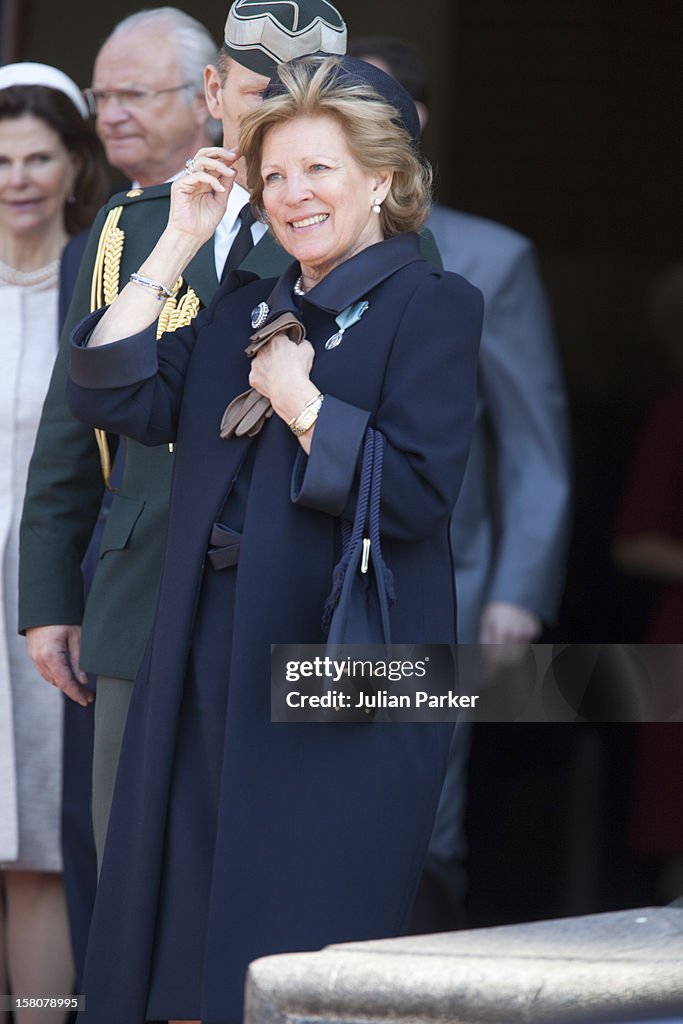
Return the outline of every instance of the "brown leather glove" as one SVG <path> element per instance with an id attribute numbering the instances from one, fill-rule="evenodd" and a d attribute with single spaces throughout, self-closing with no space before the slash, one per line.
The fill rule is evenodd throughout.
<path id="1" fill-rule="evenodd" d="M 220 437 L 224 439 L 234 436 L 255 436 L 261 429 L 266 419 L 272 415 L 273 410 L 269 399 L 251 388 L 235 397 L 227 407 L 221 421 L 220 430 Z M 284 333 L 297 345 L 305 339 L 305 329 L 299 320 L 290 312 L 284 312 L 268 325 L 251 336 L 249 346 L 244 350 L 251 359 L 275 334 Z"/>

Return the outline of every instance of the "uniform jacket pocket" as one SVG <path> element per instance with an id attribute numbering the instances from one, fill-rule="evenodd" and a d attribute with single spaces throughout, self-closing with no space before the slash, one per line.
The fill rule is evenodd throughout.
<path id="1" fill-rule="evenodd" d="M 100 552 L 100 559 L 107 551 L 121 550 L 125 548 L 128 543 L 136 523 L 145 507 L 145 502 L 137 499 L 128 498 L 116 493 L 108 514 L 103 534 Z"/>

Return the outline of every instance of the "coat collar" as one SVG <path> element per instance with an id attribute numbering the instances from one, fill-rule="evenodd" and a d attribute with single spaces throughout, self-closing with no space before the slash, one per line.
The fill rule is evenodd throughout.
<path id="1" fill-rule="evenodd" d="M 332 271 L 303 297 L 303 301 L 335 316 L 362 297 L 397 271 L 410 263 L 422 260 L 419 237 L 414 233 L 406 233 L 367 247 Z M 267 322 L 286 311 L 290 311 L 298 315 L 299 309 L 293 297 L 293 286 L 300 273 L 299 263 L 293 263 L 283 273 L 274 287 L 267 301 L 270 310 Z"/>

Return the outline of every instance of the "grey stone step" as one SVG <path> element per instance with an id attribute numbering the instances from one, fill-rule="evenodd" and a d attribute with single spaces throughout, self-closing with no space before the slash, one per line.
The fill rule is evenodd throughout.
<path id="1" fill-rule="evenodd" d="M 667 1018 L 683 1024 L 683 908 L 658 907 L 449 933 L 333 945 L 317 952 L 275 955 L 253 962 L 248 973 L 245 1024 L 434 1024 L 611 1024 Z"/>

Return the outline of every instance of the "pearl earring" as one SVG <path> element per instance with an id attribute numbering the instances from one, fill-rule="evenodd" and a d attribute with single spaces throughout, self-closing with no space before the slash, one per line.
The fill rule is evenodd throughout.
<path id="1" fill-rule="evenodd" d="M 381 212 L 381 204 L 379 200 L 375 197 L 371 208 L 374 213 L 379 215 Z"/>

